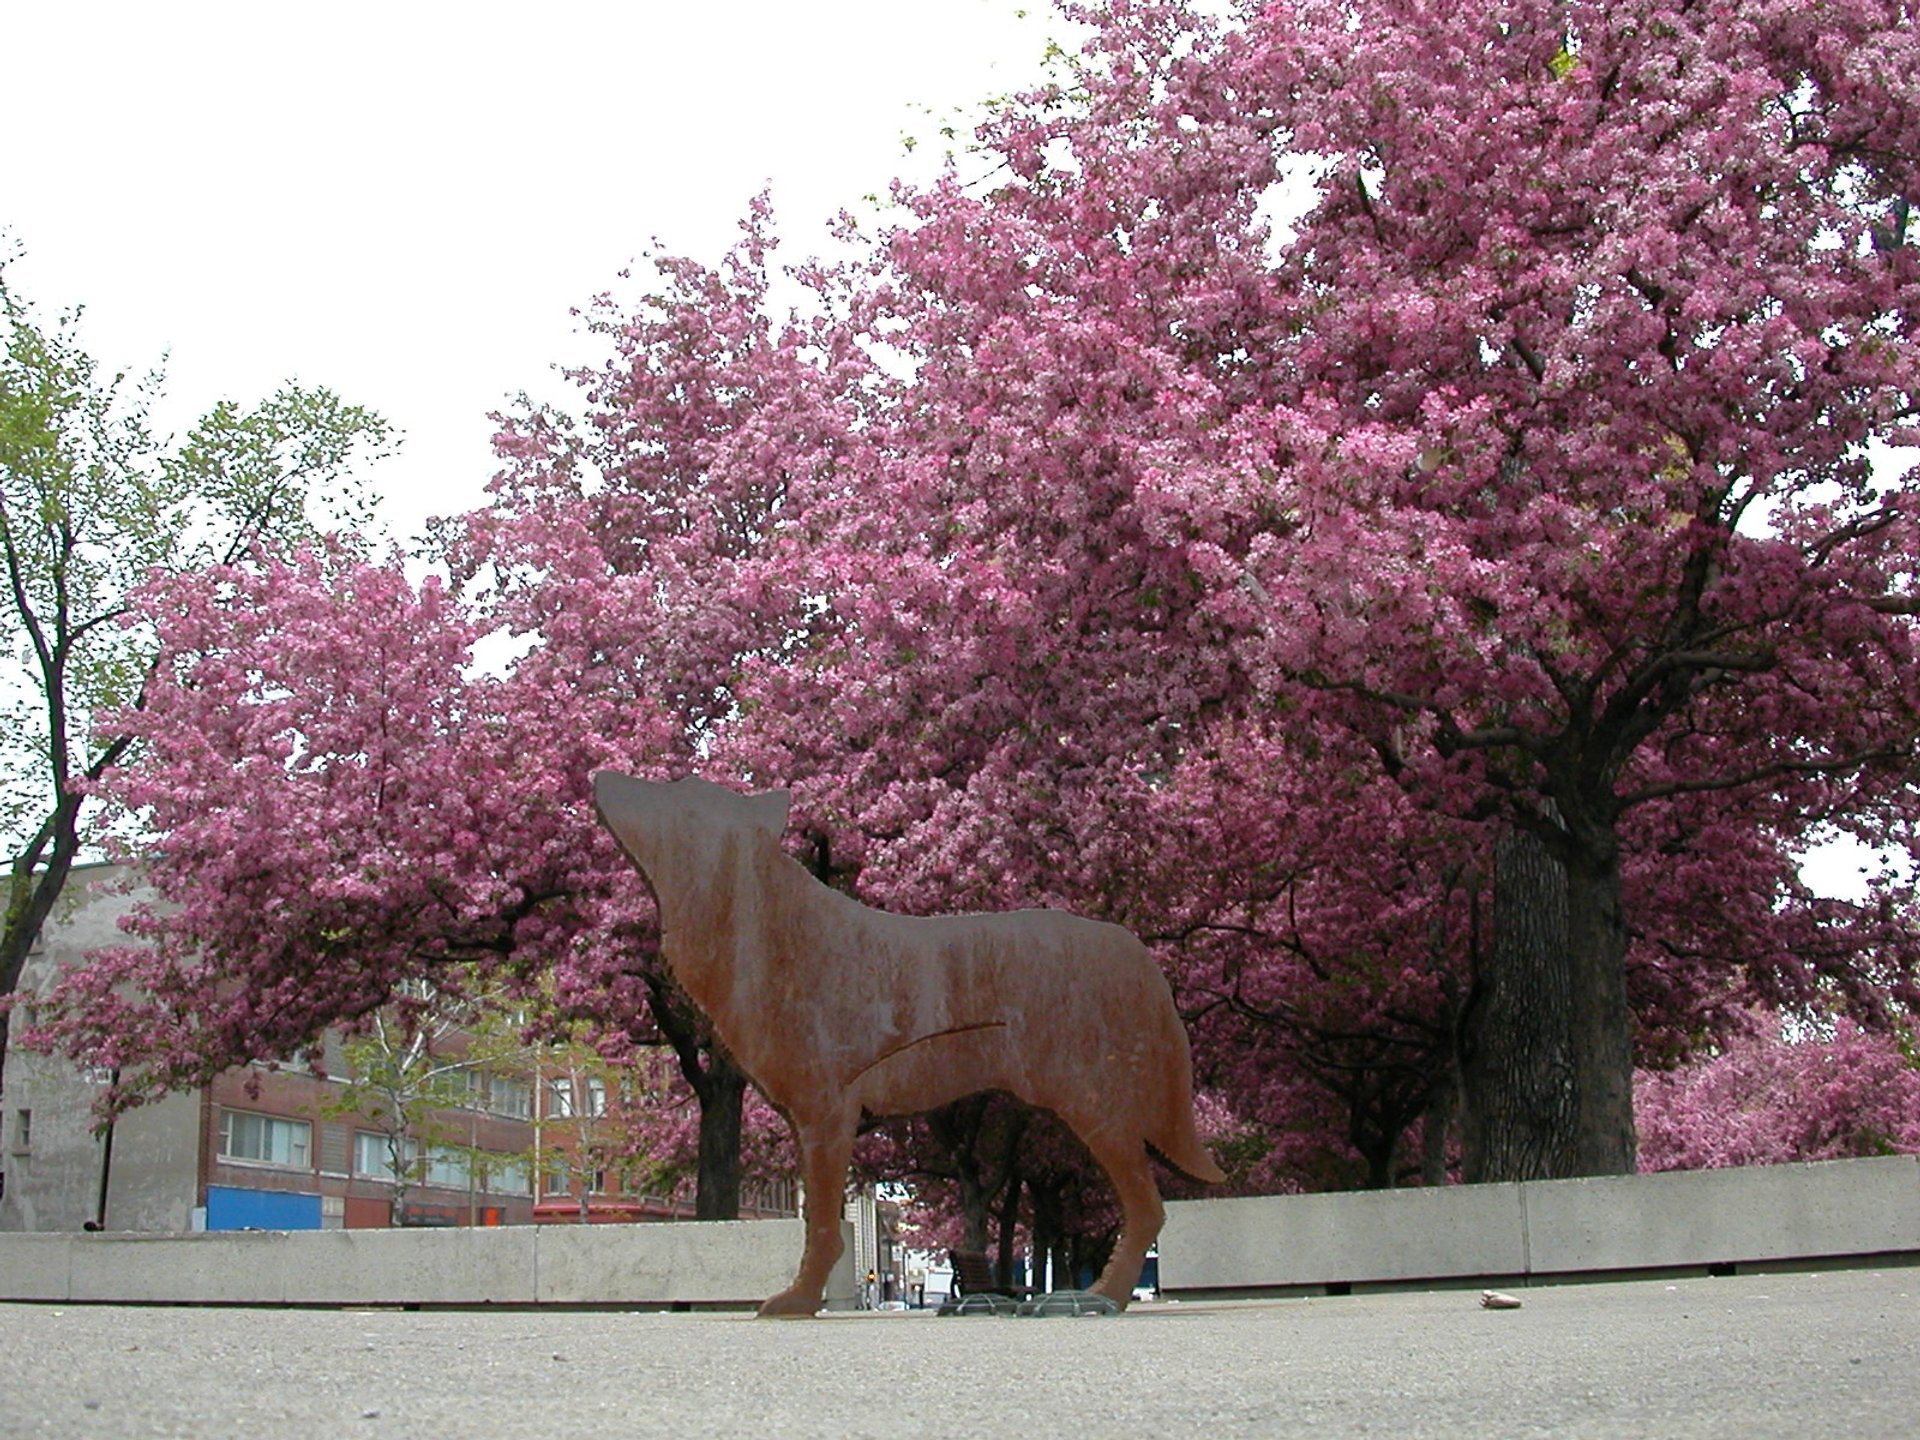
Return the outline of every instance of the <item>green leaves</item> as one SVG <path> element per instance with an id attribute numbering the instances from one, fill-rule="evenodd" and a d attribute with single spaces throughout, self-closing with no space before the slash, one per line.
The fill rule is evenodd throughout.
<path id="1" fill-rule="evenodd" d="M 258 543 L 276 551 L 327 529 L 360 529 L 372 521 L 373 497 L 355 474 L 356 464 L 388 455 L 398 443 L 387 423 L 373 411 L 347 404 L 330 390 L 289 385 L 250 411 L 223 400 L 196 423 L 177 452 L 163 460 L 161 468 L 169 490 L 196 505 L 207 548 L 224 546 L 224 553 L 207 555 L 208 560 L 234 560 Z"/>
<path id="2" fill-rule="evenodd" d="M 0 621 L 7 629 L 5 690 L 35 700 L 0 739 L 0 786 L 13 839 L 38 826 L 38 812 L 92 767 L 112 741 L 91 735 L 92 716 L 135 701 L 151 660 L 149 639 L 119 625 L 130 591 L 156 569 L 181 570 L 240 559 L 254 550 L 280 554 L 327 531 L 362 527 L 372 519 L 372 498 L 357 473 L 398 443 L 383 418 L 326 390 L 290 384 L 252 408 L 223 399 L 174 446 L 155 439 L 149 409 L 162 384 L 157 371 L 133 381 L 124 373 L 104 374 L 80 342 L 78 308 L 45 321 L 9 287 L 0 264 L 0 314 L 6 329 L 0 363 Z"/>

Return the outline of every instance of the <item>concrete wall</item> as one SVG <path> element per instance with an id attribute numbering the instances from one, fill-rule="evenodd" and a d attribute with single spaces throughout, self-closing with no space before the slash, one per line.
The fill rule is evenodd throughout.
<path id="1" fill-rule="evenodd" d="M 1170 1203 L 1159 1246 L 1162 1293 L 1189 1297 L 1319 1291 L 1332 1287 L 1519 1279 L 1884 1255 L 1920 1256 L 1920 1156 L 1899 1156 L 1864 1160 L 1518 1184 Z"/>
<path id="2" fill-rule="evenodd" d="M 161 1236 L 116 1234 L 0 1235 L 0 1300 L 141 1303 L 229 1303 L 267 1305 L 476 1305 L 743 1306 L 756 1304 L 790 1282 L 805 1235 L 799 1220 L 425 1230 L 264 1232 Z M 850 1308 L 856 1293 L 850 1259 L 843 1258 L 828 1285 L 830 1306 Z"/>
<path id="3" fill-rule="evenodd" d="M 1320 1292 L 1330 1288 L 1506 1281 L 1869 1257 L 1920 1258 L 1920 1156 L 1513 1185 L 1171 1203 L 1159 1246 L 1162 1292 L 1176 1298 Z M 801 1253 L 802 1222 L 779 1221 L 379 1231 L 320 1231 L 161 1236 L 110 1233 L 0 1235 L 0 1301 L 289 1304 L 748 1306 L 785 1287 Z M 829 1304 L 848 1308 L 857 1294 L 850 1244 L 829 1285 Z"/>

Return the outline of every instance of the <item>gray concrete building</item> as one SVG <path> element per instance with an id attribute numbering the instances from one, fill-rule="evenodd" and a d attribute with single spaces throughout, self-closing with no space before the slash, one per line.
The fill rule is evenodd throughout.
<path id="1" fill-rule="evenodd" d="M 179 1094 L 124 1115 L 107 1133 L 99 1124 L 93 1108 L 109 1077 L 79 1069 L 63 1059 L 31 1053 L 16 1043 L 9 1046 L 0 1088 L 0 1231 L 78 1230 L 97 1222 L 110 1206 L 113 1228 L 153 1232 L 188 1231 L 200 1199 L 200 1096 Z M 77 868 L 60 905 L 24 968 L 12 1027 L 15 1034 L 35 1022 L 34 996 L 44 992 L 64 970 L 82 963 L 88 952 L 123 940 L 116 924 L 136 900 L 124 891 L 122 867 L 100 865 Z"/>

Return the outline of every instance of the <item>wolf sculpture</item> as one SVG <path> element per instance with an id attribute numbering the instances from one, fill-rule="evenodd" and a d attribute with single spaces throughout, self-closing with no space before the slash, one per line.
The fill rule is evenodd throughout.
<path id="1" fill-rule="evenodd" d="M 792 1127 L 803 1171 L 806 1242 L 796 1279 L 759 1308 L 767 1316 L 810 1315 L 819 1310 L 830 1270 L 842 1251 L 842 1206 L 851 1150 L 863 1110 L 876 1117 L 918 1114 L 975 1092 L 997 1088 L 1058 1115 L 1078 1135 L 1115 1185 L 1124 1229 L 1096 1289 L 1124 1307 L 1165 1217 L 1147 1148 L 1197 1180 L 1224 1179 L 1194 1129 L 1189 1043 L 1164 977 L 1142 943 L 1120 927 L 1049 910 L 920 918 L 879 912 L 819 883 L 780 848 L 789 803 L 785 792 L 744 795 L 696 778 L 662 785 L 604 771 L 594 777 L 598 814 L 650 885 L 660 912 L 663 953 L 679 984 L 705 1014 L 722 1045 Z"/>

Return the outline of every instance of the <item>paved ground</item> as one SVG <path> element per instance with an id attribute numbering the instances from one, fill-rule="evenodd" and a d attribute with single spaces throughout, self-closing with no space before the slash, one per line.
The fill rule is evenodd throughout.
<path id="1" fill-rule="evenodd" d="M 0 1305 L 0 1436 L 151 1437 L 610 1437 L 1198 1435 L 1662 1437 L 1908 1437 L 1920 1432 L 1920 1269 L 1531 1288 L 1518 1311 L 1480 1310 L 1475 1291 L 1255 1303 L 1139 1306 L 1120 1319 L 937 1319 L 929 1314 L 837 1316 L 814 1322 L 760 1322 L 738 1315 L 332 1312 Z"/>

